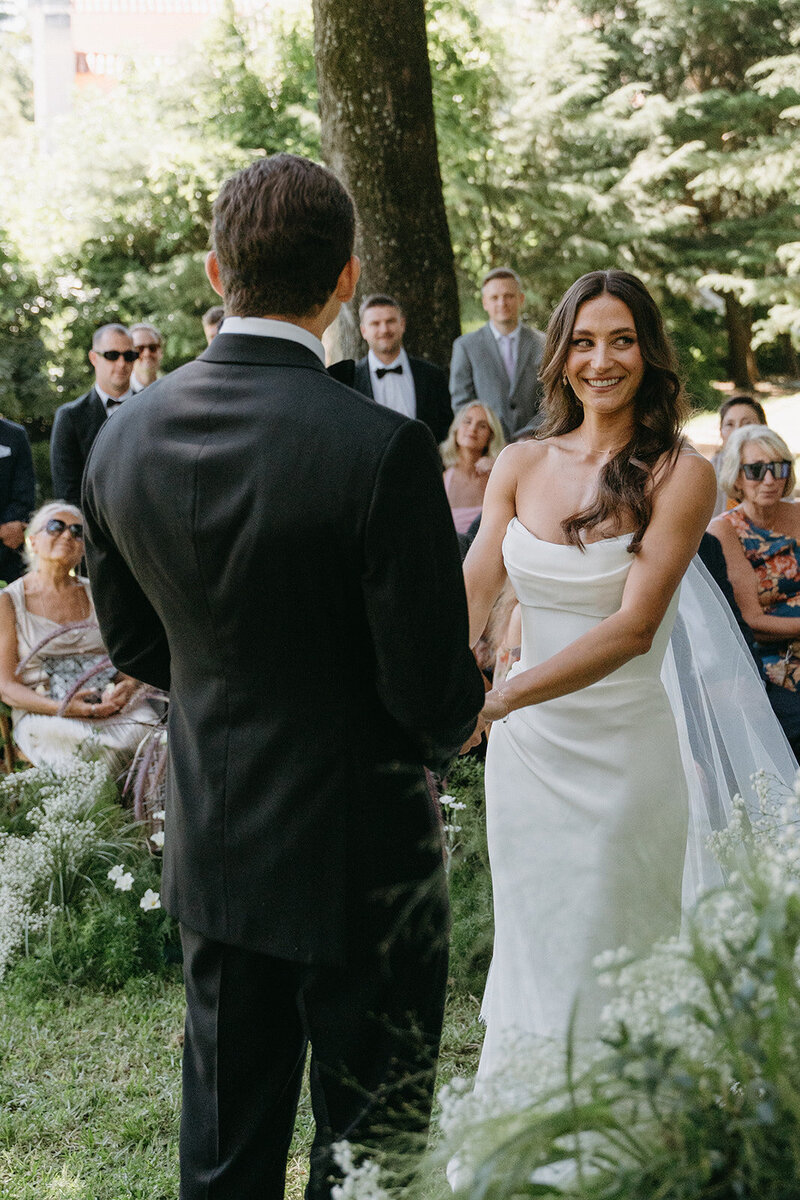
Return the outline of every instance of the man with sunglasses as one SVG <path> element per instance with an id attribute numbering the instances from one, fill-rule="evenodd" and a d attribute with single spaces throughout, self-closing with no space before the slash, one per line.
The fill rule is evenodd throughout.
<path id="1" fill-rule="evenodd" d="M 134 393 L 140 392 L 159 377 L 161 363 L 163 356 L 163 342 L 159 332 L 151 323 L 141 322 L 131 326 L 130 333 L 134 347 L 138 352 L 138 357 L 134 365 L 131 380 L 131 388 Z"/>
<path id="2" fill-rule="evenodd" d="M 88 356 L 95 372 L 95 385 L 77 399 L 61 406 L 56 411 L 50 442 L 50 455 L 54 497 L 79 506 L 82 475 L 87 457 L 96 436 L 105 421 L 131 394 L 131 372 L 139 354 L 127 328 L 120 324 L 110 323 L 100 327 L 94 334 Z"/>

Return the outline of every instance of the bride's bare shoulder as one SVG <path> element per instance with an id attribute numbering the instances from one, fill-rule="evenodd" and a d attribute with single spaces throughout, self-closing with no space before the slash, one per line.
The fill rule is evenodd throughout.
<path id="1" fill-rule="evenodd" d="M 696 448 L 690 441 L 684 440 L 676 453 L 663 455 L 657 466 L 654 474 L 658 490 L 672 496 L 688 491 L 700 498 L 712 497 L 712 503 L 716 496 L 717 483 L 713 466 Z"/>

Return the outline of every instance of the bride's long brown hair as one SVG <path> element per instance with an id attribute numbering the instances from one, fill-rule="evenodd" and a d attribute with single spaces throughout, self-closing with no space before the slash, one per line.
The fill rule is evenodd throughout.
<path id="1" fill-rule="evenodd" d="M 583 421 L 583 409 L 571 386 L 563 380 L 578 308 L 587 301 L 606 293 L 621 299 L 632 313 L 645 370 L 634 404 L 634 429 L 628 442 L 604 466 L 599 476 L 597 498 L 591 505 L 565 519 L 561 525 L 569 543 L 583 547 L 582 533 L 609 521 L 618 528 L 623 514 L 631 513 L 636 526 L 627 550 L 637 553 L 651 516 L 655 466 L 668 453 L 667 471 L 671 470 L 682 443 L 681 428 L 690 410 L 679 374 L 675 352 L 665 331 L 660 311 L 642 282 L 636 276 L 616 269 L 583 274 L 565 293 L 549 321 L 540 377 L 545 390 L 545 418 L 536 435 L 540 438 L 563 435 L 577 428 Z"/>

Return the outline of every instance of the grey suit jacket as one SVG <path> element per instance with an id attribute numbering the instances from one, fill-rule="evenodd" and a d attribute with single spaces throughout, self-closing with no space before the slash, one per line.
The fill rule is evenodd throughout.
<path id="1" fill-rule="evenodd" d="M 478 330 L 460 337 L 454 343 L 451 363 L 450 390 L 454 411 L 476 398 L 491 407 L 500 419 L 507 437 L 511 437 L 527 426 L 534 428 L 540 423 L 539 407 L 541 396 L 538 374 L 546 338 L 540 331 L 521 326 L 517 364 L 513 384 L 509 380 L 496 339 L 488 322 Z"/>

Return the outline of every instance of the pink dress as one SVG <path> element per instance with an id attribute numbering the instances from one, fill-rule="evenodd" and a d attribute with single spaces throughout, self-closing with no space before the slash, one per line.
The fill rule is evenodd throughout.
<path id="1" fill-rule="evenodd" d="M 467 533 L 472 524 L 482 511 L 482 504 L 471 506 L 454 506 L 450 503 L 451 511 L 457 533 Z M 449 500 L 449 486 L 453 478 L 454 468 L 445 469 L 443 480 L 446 492 Z"/>

